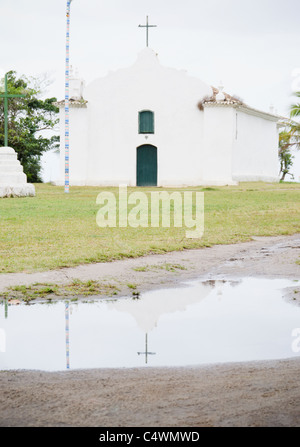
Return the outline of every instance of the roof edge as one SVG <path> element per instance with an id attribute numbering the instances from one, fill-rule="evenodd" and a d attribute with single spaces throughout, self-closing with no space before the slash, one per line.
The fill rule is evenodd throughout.
<path id="1" fill-rule="evenodd" d="M 78 99 L 70 98 L 69 102 L 69 106 L 71 107 L 75 107 L 80 108 L 80 107 L 85 108 L 88 102 L 89 101 L 82 99 Z M 60 108 L 66 107 L 65 106 L 65 100 L 61 100 L 54 103 L 54 105 Z"/>

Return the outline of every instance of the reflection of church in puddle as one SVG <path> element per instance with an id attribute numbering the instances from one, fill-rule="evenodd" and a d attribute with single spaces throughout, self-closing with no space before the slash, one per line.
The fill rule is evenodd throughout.
<path id="1" fill-rule="evenodd" d="M 160 329 L 169 328 L 168 323 L 182 314 L 191 306 L 196 305 L 205 299 L 214 288 L 218 296 L 223 291 L 224 281 L 193 281 L 192 283 L 182 284 L 172 289 L 166 288 L 145 293 L 138 299 L 126 298 L 108 301 L 100 301 L 103 311 L 110 315 L 112 326 L 118 335 L 123 339 L 124 343 L 112 344 L 106 352 L 108 364 L 113 357 L 122 357 L 125 347 L 135 365 L 134 357 L 140 357 L 144 363 L 161 364 L 165 357 L 166 350 L 170 353 L 175 352 L 177 344 L 176 337 L 181 337 L 180 333 L 175 331 L 173 336 L 167 331 L 166 343 L 164 345 L 164 335 L 161 339 Z M 63 305 L 64 317 L 64 335 L 59 337 L 59 343 L 64 343 L 65 359 L 65 368 L 70 370 L 72 353 L 72 330 L 74 330 L 73 345 L 73 351 L 75 363 L 78 363 L 78 342 L 85 334 L 78 330 L 77 321 L 72 329 L 72 312 L 78 307 L 66 301 Z M 124 329 L 118 330 L 118 322 L 129 322 L 129 327 L 134 329 L 134 341 L 130 342 Z M 9 316 L 9 307 L 20 303 L 5 301 L 3 307 L 5 318 Z M 93 346 L 97 351 L 97 356 L 100 360 L 104 355 L 99 344 Z M 97 331 L 101 326 L 96 324 L 89 336 L 97 337 Z M 96 352 L 89 351 L 93 358 Z M 107 346 L 110 345 L 108 337 Z M 34 304 L 28 308 L 36 306 Z M 89 324 L 86 320 L 84 324 Z M 90 339 L 86 339 L 88 344 Z M 159 327 L 159 331 L 155 330 Z M 124 366 L 121 362 L 120 366 Z"/>
<path id="2" fill-rule="evenodd" d="M 163 317 L 178 312 L 184 312 L 188 306 L 198 303 L 206 298 L 213 289 L 217 287 L 221 295 L 221 288 L 225 281 L 210 281 L 196 282 L 194 287 L 186 287 L 186 294 L 182 293 L 185 288 L 185 284 L 178 288 L 153 291 L 147 293 L 139 299 L 134 299 L 126 298 L 113 301 L 107 303 L 109 311 L 113 309 L 119 312 L 130 314 L 134 319 L 137 325 L 145 335 L 144 338 L 144 350 L 136 352 L 138 356 L 145 356 L 145 364 L 148 364 L 148 360 L 149 356 L 154 356 L 158 353 L 149 349 L 149 335 L 158 325 L 159 320 Z M 70 318 L 70 307 L 68 301 L 65 304 L 65 333 L 66 355 L 66 368 L 70 370 L 70 328 L 69 324 Z"/>
<path id="3" fill-rule="evenodd" d="M 14 300 L 3 302 L 2 310 L 6 319 L 14 314 L 22 321 L 32 318 L 32 325 L 24 329 L 21 343 L 14 330 L 15 318 L 3 326 L 7 334 L 6 338 L 11 347 L 10 353 L 2 358 L 5 364 L 12 361 L 24 368 L 24 361 L 18 363 L 23 356 L 31 360 L 25 364 L 30 368 L 54 367 L 58 370 L 71 368 L 132 367 L 145 365 L 160 366 L 170 364 L 177 364 L 181 362 L 181 357 L 191 350 L 197 356 L 204 354 L 201 345 L 203 338 L 199 339 L 199 344 L 190 329 L 194 327 L 196 331 L 201 330 L 202 315 L 210 301 L 210 294 L 220 299 L 224 291 L 225 281 L 198 280 L 185 283 L 175 284 L 173 289 L 167 287 L 143 293 L 140 298 L 125 297 L 118 299 L 106 299 L 100 298 L 91 304 L 61 301 L 52 306 L 48 313 L 45 305 L 38 303 L 24 306 L 21 301 Z M 57 324 L 53 324 L 53 315 L 58 318 Z M 227 287 L 233 287 L 230 280 Z M 39 343 L 32 342 L 38 338 Z M 42 323 L 46 315 L 47 321 Z M 36 317 L 42 314 L 42 319 Z M 30 356 L 24 353 L 30 351 Z M 13 308 L 19 306 L 19 310 Z"/>
<path id="4" fill-rule="evenodd" d="M 145 355 L 145 363 L 148 364 L 148 356 L 156 355 L 156 352 L 150 351 L 149 342 L 150 342 L 149 335 L 157 326 L 160 319 L 165 316 L 178 312 L 184 312 L 189 305 L 196 304 L 206 298 L 211 291 L 216 285 L 216 281 L 197 282 L 195 288 L 187 287 L 186 293 L 183 293 L 185 286 L 174 289 L 165 289 L 163 292 L 158 290 L 146 293 L 141 299 L 135 300 L 124 299 L 108 304 L 119 312 L 129 313 L 134 319 L 139 327 L 145 335 L 145 350 L 137 352 L 138 355 Z M 221 280 L 219 284 L 224 284 Z"/>

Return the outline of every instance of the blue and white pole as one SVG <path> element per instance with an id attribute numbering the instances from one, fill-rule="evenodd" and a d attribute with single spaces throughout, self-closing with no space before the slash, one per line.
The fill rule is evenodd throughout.
<path id="1" fill-rule="evenodd" d="M 69 89 L 70 67 L 69 49 L 70 39 L 70 7 L 72 0 L 67 0 L 67 10 L 66 14 L 67 18 L 66 43 L 66 60 L 65 83 L 65 193 L 69 193 L 69 134 Z"/>

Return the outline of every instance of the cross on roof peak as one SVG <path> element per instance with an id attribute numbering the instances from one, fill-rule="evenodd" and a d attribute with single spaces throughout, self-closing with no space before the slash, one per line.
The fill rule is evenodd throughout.
<path id="1" fill-rule="evenodd" d="M 139 27 L 144 28 L 146 28 L 146 45 L 148 48 L 149 44 L 149 28 L 156 27 L 158 26 L 156 25 L 149 25 L 148 16 L 146 16 L 146 25 L 139 25 Z"/>

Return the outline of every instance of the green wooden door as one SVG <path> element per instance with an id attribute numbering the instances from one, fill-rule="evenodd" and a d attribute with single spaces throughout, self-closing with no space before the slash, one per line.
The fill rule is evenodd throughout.
<path id="1" fill-rule="evenodd" d="M 150 145 L 144 145 L 137 148 L 137 186 L 157 186 L 157 147 Z"/>

